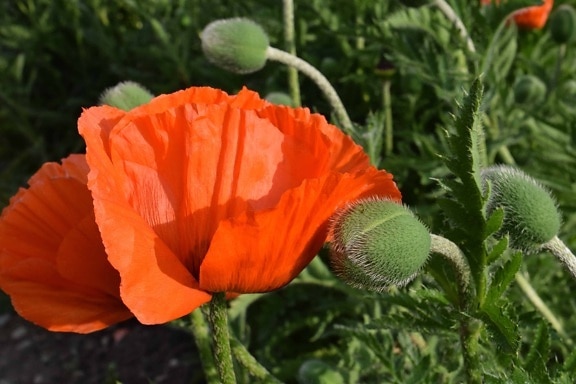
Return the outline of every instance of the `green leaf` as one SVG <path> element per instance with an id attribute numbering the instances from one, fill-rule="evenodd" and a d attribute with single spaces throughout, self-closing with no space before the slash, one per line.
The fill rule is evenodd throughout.
<path id="1" fill-rule="evenodd" d="M 492 213 L 486 222 L 486 225 L 484 229 L 484 238 L 488 238 L 491 235 L 499 230 L 502 224 L 504 217 L 504 212 L 502 208 L 496 208 Z"/>
<path id="2" fill-rule="evenodd" d="M 509 260 L 501 267 L 495 273 L 487 294 L 485 303 L 489 306 L 492 303 L 497 302 L 513 280 L 521 265 L 522 261 L 521 253 L 517 252 L 512 255 L 511 260 Z"/>
<path id="3" fill-rule="evenodd" d="M 516 56 L 517 48 L 517 29 L 513 23 L 510 23 L 508 17 L 500 23 L 491 41 L 483 58 L 482 67 L 482 71 L 492 84 L 497 84 L 504 80 L 508 74 Z"/>
<path id="4" fill-rule="evenodd" d="M 531 341 L 530 350 L 524 362 L 524 367 L 538 383 L 550 383 L 552 382 L 547 369 L 546 363 L 549 357 L 551 343 L 548 325 L 544 322 L 541 321 L 535 336 Z"/>
<path id="5" fill-rule="evenodd" d="M 504 236 L 491 248 L 488 255 L 487 260 L 488 265 L 490 264 L 499 258 L 508 248 L 509 241 L 508 236 Z"/>
<path id="6" fill-rule="evenodd" d="M 517 321 L 511 319 L 504 309 L 502 308 L 501 303 L 487 302 L 488 304 L 482 308 L 479 315 L 486 325 L 489 332 L 499 348 L 503 350 L 507 353 L 516 353 L 519 347 L 519 339 Z"/>

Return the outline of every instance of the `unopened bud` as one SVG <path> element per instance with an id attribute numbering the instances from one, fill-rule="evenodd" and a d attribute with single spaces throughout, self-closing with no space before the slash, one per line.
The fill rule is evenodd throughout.
<path id="1" fill-rule="evenodd" d="M 504 217 L 501 229 L 497 233 L 498 237 L 509 234 L 511 247 L 529 252 L 546 243 L 559 233 L 561 219 L 554 200 L 549 191 L 534 179 L 518 169 L 508 166 L 497 165 L 484 169 L 481 173 L 482 184 L 484 191 L 488 191 L 488 181 L 490 186 L 490 195 L 486 204 L 486 211 L 489 216 L 496 208 L 502 208 L 504 212 Z"/>
<path id="2" fill-rule="evenodd" d="M 283 92 L 271 92 L 265 96 L 265 100 L 273 104 L 280 105 L 290 106 L 294 106 L 293 103 L 292 98 L 287 94 Z"/>
<path id="3" fill-rule="evenodd" d="M 551 36 L 554 41 L 560 44 L 564 44 L 573 40 L 576 35 L 576 12 L 572 6 L 568 4 L 562 4 L 554 11 L 550 17 L 549 23 Z"/>
<path id="4" fill-rule="evenodd" d="M 266 52 L 269 46 L 269 40 L 267 35 L 260 25 L 249 19 L 243 18 L 233 18 L 214 21 L 210 24 L 201 32 L 202 49 L 208 60 L 217 66 L 235 73 L 243 74 L 250 73 L 260 70 L 266 63 Z"/>
<path id="5" fill-rule="evenodd" d="M 427 229 L 406 206 L 387 200 L 368 199 L 356 202 L 335 215 L 332 224 L 331 231 L 333 238 L 331 245 L 332 253 L 331 260 L 334 271 L 343 281 L 354 287 L 375 291 L 382 291 L 392 285 L 403 286 L 413 279 L 428 259 L 430 248 L 431 238 Z"/>
<path id="6" fill-rule="evenodd" d="M 102 105 L 109 105 L 125 111 L 128 111 L 138 106 L 148 103 L 155 96 L 138 83 L 130 81 L 124 81 L 115 86 L 105 90 L 100 97 L 99 102 Z"/>

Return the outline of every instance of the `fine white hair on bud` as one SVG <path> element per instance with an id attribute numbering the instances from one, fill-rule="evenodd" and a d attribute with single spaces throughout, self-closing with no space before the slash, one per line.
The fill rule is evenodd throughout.
<path id="1" fill-rule="evenodd" d="M 244 74 L 251 73 L 259 70 L 265 65 L 267 58 L 267 50 L 269 46 L 269 40 L 267 35 L 260 25 L 250 19 L 244 18 L 230 18 L 215 21 L 207 25 L 201 34 L 202 49 L 207 59 L 212 63 L 222 68 L 235 73 Z"/>
<path id="2" fill-rule="evenodd" d="M 387 199 L 370 198 L 356 201 L 336 213 L 331 224 L 331 262 L 334 272 L 345 282 L 354 287 L 379 292 L 383 291 L 392 285 L 404 286 L 414 278 L 426 262 L 430 252 L 431 238 L 427 228 L 421 223 L 407 207 Z"/>
<path id="3" fill-rule="evenodd" d="M 144 87 L 138 83 L 131 81 L 122 81 L 115 86 L 107 89 L 101 94 L 99 101 L 100 105 L 109 105 L 125 111 L 128 111 L 136 107 L 147 103 L 153 99 L 154 95 Z"/>
<path id="4" fill-rule="evenodd" d="M 504 216 L 502 227 L 496 234 L 497 236 L 510 235 L 510 247 L 528 252 L 535 250 L 558 234 L 561 224 L 561 218 L 551 193 L 537 181 L 519 169 L 510 166 L 496 165 L 482 170 L 481 175 L 483 192 L 491 191 L 486 204 L 486 212 L 489 216 L 496 208 L 503 208 Z"/>

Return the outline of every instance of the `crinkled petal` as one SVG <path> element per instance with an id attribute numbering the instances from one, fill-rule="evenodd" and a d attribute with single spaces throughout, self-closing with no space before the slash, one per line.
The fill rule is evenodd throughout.
<path id="1" fill-rule="evenodd" d="M 275 208 L 250 215 L 244 214 L 237 218 L 223 221 L 218 228 L 214 236 L 208 252 L 200 268 L 200 287 L 208 291 L 230 291 L 243 293 L 254 292 L 266 292 L 283 286 L 295 278 L 317 253 L 325 241 L 327 234 L 327 224 L 330 217 L 338 208 L 349 201 L 372 195 L 383 196 L 396 200 L 400 200 L 400 194 L 390 174 L 372 168 L 355 174 L 341 174 L 331 173 L 321 178 L 307 180 L 300 186 L 285 193 Z"/>
<path id="2" fill-rule="evenodd" d="M 119 275 L 106 261 L 106 257 L 93 216 L 92 199 L 86 185 L 87 166 L 83 155 L 72 155 L 61 164 L 47 163 L 29 180 L 30 188 L 20 190 L 3 212 L 0 221 L 0 287 L 11 296 L 14 307 L 23 317 L 48 329 L 60 331 L 89 332 L 97 330 L 132 316 L 120 300 L 118 291 Z M 76 237 L 78 228 L 83 228 L 84 237 Z M 92 275 L 94 266 L 98 266 L 99 276 Z M 87 281 L 78 276 L 92 276 Z"/>

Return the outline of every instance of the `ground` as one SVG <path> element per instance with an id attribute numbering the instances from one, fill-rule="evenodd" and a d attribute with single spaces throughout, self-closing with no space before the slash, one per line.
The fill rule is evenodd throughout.
<path id="1" fill-rule="evenodd" d="M 24 320 L 12 312 L 0 314 L 0 384 L 113 384 L 119 382 L 123 384 L 156 384 L 203 383 L 203 374 L 192 337 L 184 331 L 167 326 L 144 326 L 132 320 L 102 331 L 86 335 L 49 332 Z"/>

